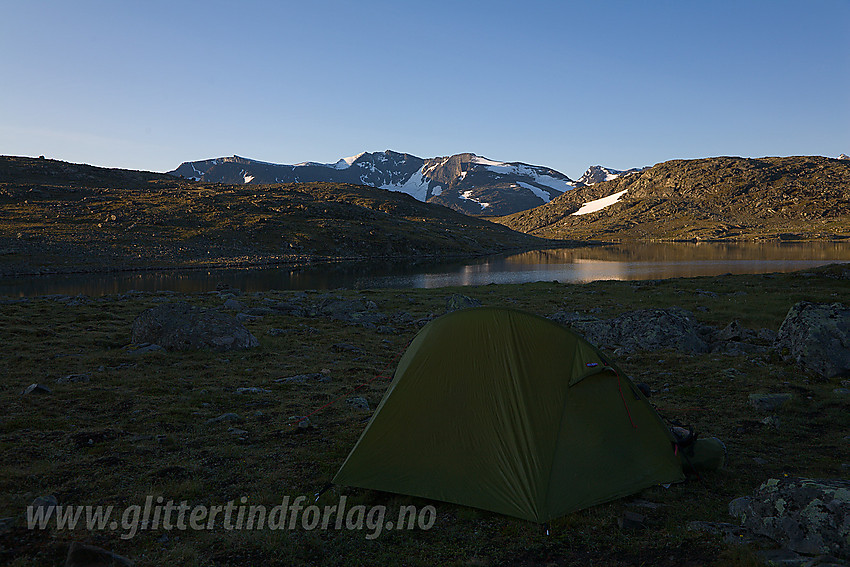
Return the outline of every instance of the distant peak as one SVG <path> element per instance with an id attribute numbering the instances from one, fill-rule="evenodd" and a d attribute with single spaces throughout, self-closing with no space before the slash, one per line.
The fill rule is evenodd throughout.
<path id="1" fill-rule="evenodd" d="M 846 160 L 850 160 L 850 156 L 846 155 L 847 154 L 841 153 L 838 159 Z"/>

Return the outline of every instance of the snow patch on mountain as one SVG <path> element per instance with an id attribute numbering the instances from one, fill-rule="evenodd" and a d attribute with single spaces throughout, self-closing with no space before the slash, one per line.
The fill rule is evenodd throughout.
<path id="1" fill-rule="evenodd" d="M 628 191 L 624 190 L 602 198 L 585 203 L 575 212 L 571 215 L 583 215 L 599 211 L 619 201 L 622 196 Z"/>
<path id="2" fill-rule="evenodd" d="M 346 169 L 350 167 L 356 160 L 363 156 L 367 152 L 362 152 L 353 156 L 342 158 L 336 162 L 333 166 L 336 170 Z"/>
<path id="3" fill-rule="evenodd" d="M 558 179 L 548 175 L 535 174 L 534 179 L 536 183 L 550 187 L 560 192 L 563 192 L 574 189 L 574 185 L 569 183 L 564 180 Z"/>
<path id="4" fill-rule="evenodd" d="M 404 192 L 409 194 L 416 199 L 424 202 L 428 197 L 428 189 L 429 181 L 424 175 L 424 167 L 413 173 L 404 183 L 393 183 L 380 186 L 381 189 Z M 433 189 L 437 190 L 439 186 Z"/>
<path id="5" fill-rule="evenodd" d="M 480 164 L 485 166 L 508 167 L 508 163 L 494 161 L 483 157 L 477 156 L 473 156 L 471 160 L 472 163 Z"/>
<path id="6" fill-rule="evenodd" d="M 482 210 L 490 206 L 490 203 L 486 202 L 482 202 L 472 196 L 473 190 L 468 190 L 459 195 L 460 199 L 472 201 L 480 205 Z"/>
<path id="7" fill-rule="evenodd" d="M 523 182 L 517 182 L 518 185 L 522 187 L 530 190 L 536 196 L 544 201 L 544 203 L 548 203 L 551 199 L 550 194 L 536 186 Z"/>

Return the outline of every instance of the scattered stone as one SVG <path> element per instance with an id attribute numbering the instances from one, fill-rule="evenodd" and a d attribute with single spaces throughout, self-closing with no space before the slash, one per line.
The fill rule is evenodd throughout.
<path id="1" fill-rule="evenodd" d="M 370 411 L 370 407 L 367 400 L 362 397 L 353 397 L 347 399 L 346 402 L 349 406 L 355 409 L 360 410 Z"/>
<path id="2" fill-rule="evenodd" d="M 749 395 L 749 404 L 760 411 L 774 411 L 794 397 L 789 393 L 782 393 L 768 394 L 754 393 Z"/>
<path id="3" fill-rule="evenodd" d="M 266 331 L 266 334 L 270 336 L 277 336 L 285 334 L 291 331 L 288 330 L 279 328 L 270 328 L 270 329 Z"/>
<path id="4" fill-rule="evenodd" d="M 235 390 L 237 394 L 250 394 L 267 393 L 271 393 L 271 391 L 267 389 L 259 387 L 239 387 Z"/>
<path id="5" fill-rule="evenodd" d="M 376 330 L 378 334 L 397 334 L 397 330 L 393 327 L 382 325 L 383 326 L 378 326 Z"/>
<path id="6" fill-rule="evenodd" d="M 217 417 L 208 419 L 206 423 L 231 422 L 242 422 L 242 417 L 235 413 L 229 413 L 231 412 L 222 414 Z"/>
<path id="7" fill-rule="evenodd" d="M 164 351 L 163 347 L 159 345 L 150 343 L 143 343 L 139 344 L 131 344 L 124 348 L 127 350 L 128 354 L 135 355 L 146 354 L 156 352 Z"/>
<path id="8" fill-rule="evenodd" d="M 69 548 L 65 563 L 65 567 L 131 567 L 135 564 L 132 560 L 96 546 L 76 542 L 72 542 Z"/>
<path id="9" fill-rule="evenodd" d="M 248 431 L 239 428 L 232 427 L 228 428 L 228 433 L 230 433 L 234 435 L 242 437 L 248 435 Z"/>
<path id="10" fill-rule="evenodd" d="M 27 387 L 22 391 L 22 395 L 39 394 L 52 394 L 52 390 L 46 386 L 38 383 L 33 383 Z"/>
<path id="11" fill-rule="evenodd" d="M 30 505 L 34 514 L 37 510 L 42 509 L 45 518 L 49 510 L 54 509 L 58 506 L 58 499 L 53 495 L 48 495 L 46 496 L 40 496 L 35 498 Z"/>
<path id="12" fill-rule="evenodd" d="M 644 515 L 629 511 L 625 511 L 622 516 L 618 518 L 617 522 L 619 527 L 622 531 L 640 531 L 646 528 L 645 522 L 646 518 Z"/>
<path id="13" fill-rule="evenodd" d="M 153 343 L 169 350 L 185 350 L 207 348 L 219 350 L 243 349 L 259 346 L 258 340 L 237 320 L 231 316 L 193 306 L 183 302 L 165 304 L 146 310 L 137 317 L 132 326 L 132 343 Z"/>
<path id="14" fill-rule="evenodd" d="M 56 379 L 56 384 L 79 383 L 86 383 L 90 382 L 90 373 L 85 373 L 81 374 L 70 374 Z"/>
<path id="15" fill-rule="evenodd" d="M 767 480 L 747 499 L 737 499 L 730 506 L 730 514 L 739 518 L 743 526 L 758 534 L 767 536 L 789 550 L 808 555 L 829 555 L 850 560 L 850 479 L 821 479 L 785 478 Z"/>
<path id="16" fill-rule="evenodd" d="M 774 347 L 787 363 L 793 361 L 825 378 L 830 378 L 850 373 L 850 309 L 841 303 L 825 304 L 816 304 L 803 301 L 794 305 L 789 311 L 779 330 Z"/>
<path id="17" fill-rule="evenodd" d="M 229 298 L 224 302 L 223 307 L 226 309 L 233 310 L 241 312 L 245 309 L 242 303 L 234 298 Z"/>
<path id="18" fill-rule="evenodd" d="M 235 317 L 241 323 L 257 321 L 264 319 L 262 316 L 254 315 L 249 315 L 245 313 L 237 313 Z"/>
<path id="19" fill-rule="evenodd" d="M 772 415 L 765 418 L 760 422 L 765 425 L 766 425 L 775 429 L 779 429 L 781 425 L 781 421 L 777 416 Z"/>
<path id="20" fill-rule="evenodd" d="M 329 373 L 323 373 L 315 373 L 301 374 L 289 377 L 281 378 L 273 380 L 273 382 L 280 383 L 305 383 L 309 381 L 329 382 L 331 381 L 331 377 Z"/>
<path id="21" fill-rule="evenodd" d="M 297 427 L 301 429 L 308 429 L 314 427 L 312 423 L 309 419 L 309 418 L 305 416 L 304 418 L 300 419 L 297 423 Z"/>
<path id="22" fill-rule="evenodd" d="M 843 388 L 837 388 L 833 389 L 833 393 L 839 395 L 849 395 L 850 393 L 850 389 L 841 387 Z"/>

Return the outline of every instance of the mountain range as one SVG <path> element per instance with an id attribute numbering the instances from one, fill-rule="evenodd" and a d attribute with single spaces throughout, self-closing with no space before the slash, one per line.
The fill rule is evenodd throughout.
<path id="1" fill-rule="evenodd" d="M 198 181 L 231 184 L 266 184 L 304 182 L 330 182 L 358 184 L 407 193 L 420 201 L 440 204 L 469 215 L 488 216 L 506 215 L 545 204 L 572 188 L 615 178 L 638 170 L 620 171 L 593 165 L 577 182 L 560 172 L 548 167 L 517 162 L 499 162 L 470 153 L 424 159 L 408 154 L 387 150 L 383 152 L 365 152 L 330 163 L 306 162 L 292 165 L 276 164 L 236 156 L 185 162 L 169 174 Z"/>

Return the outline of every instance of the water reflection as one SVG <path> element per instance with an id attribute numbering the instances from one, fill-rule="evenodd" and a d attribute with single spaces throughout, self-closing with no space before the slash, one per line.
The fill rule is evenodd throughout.
<path id="1" fill-rule="evenodd" d="M 76 274 L 0 279 L 0 295 L 21 296 L 56 294 L 76 295 L 81 293 L 92 296 L 121 293 L 131 290 L 193 292 L 210 291 L 223 284 L 251 292 L 278 289 L 388 288 L 427 288 L 541 281 L 580 282 L 615 279 L 620 280 L 655 279 L 736 273 L 788 272 L 839 261 L 850 262 L 850 244 L 835 242 L 809 243 L 733 243 L 631 244 L 533 251 L 520 254 L 464 261 L 412 264 L 322 264 L 296 270 L 285 268 L 266 268 L 231 270 L 143 272 L 108 274 Z"/>

